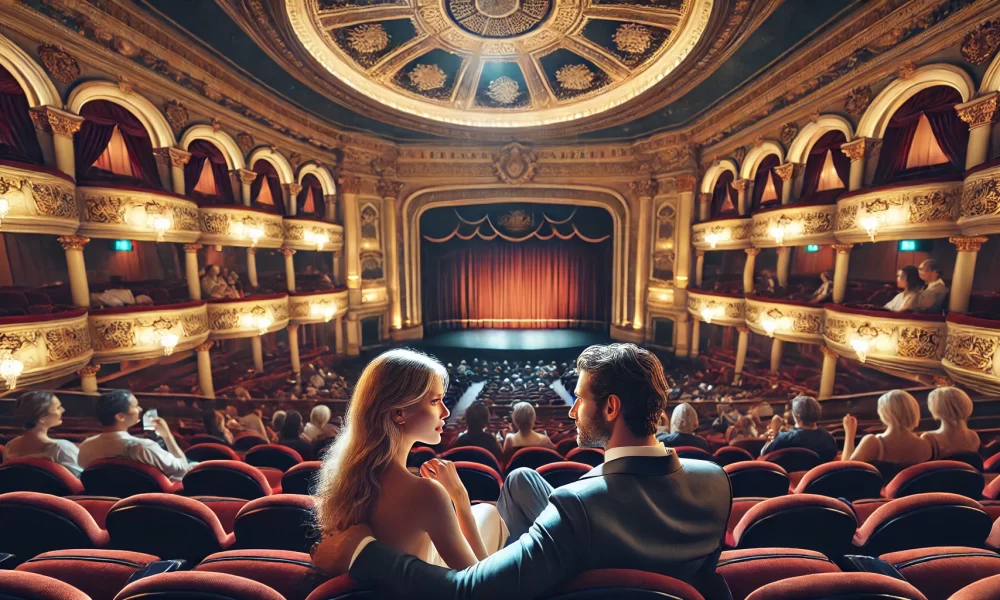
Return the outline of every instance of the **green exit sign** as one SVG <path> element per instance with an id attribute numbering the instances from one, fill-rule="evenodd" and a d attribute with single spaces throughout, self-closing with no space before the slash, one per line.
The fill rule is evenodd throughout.
<path id="1" fill-rule="evenodd" d="M 806 246 L 806 252 L 810 253 L 814 253 L 819 251 L 819 245 L 813 244 L 811 244 Z"/>
<path id="2" fill-rule="evenodd" d="M 898 250 L 901 252 L 912 252 L 917 250 L 917 240 L 900 240 L 898 244 Z"/>

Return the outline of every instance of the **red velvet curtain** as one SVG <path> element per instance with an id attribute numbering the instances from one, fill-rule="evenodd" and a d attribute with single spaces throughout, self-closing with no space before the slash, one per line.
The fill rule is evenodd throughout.
<path id="1" fill-rule="evenodd" d="M 877 186 L 895 181 L 933 176 L 949 172 L 961 172 L 964 168 L 969 132 L 969 128 L 958 116 L 954 107 L 963 101 L 956 89 L 945 86 L 938 86 L 921 91 L 912 97 L 895 112 L 887 127 L 883 140 L 873 183 Z M 906 165 L 909 152 L 921 114 L 926 115 L 935 138 L 950 162 L 946 164 L 907 170 Z"/>
<path id="2" fill-rule="evenodd" d="M 850 169 L 850 160 L 839 149 L 846 139 L 843 133 L 839 131 L 830 131 L 823 135 L 813 146 L 807 158 L 803 179 L 802 192 L 800 198 L 804 200 L 809 196 L 815 194 L 817 190 L 828 151 L 832 151 L 832 158 L 837 174 L 846 186 L 849 181 Z"/>
<path id="3" fill-rule="evenodd" d="M 537 329 L 546 328 L 606 328 L 609 322 L 611 298 L 611 242 L 591 243 L 576 239 L 563 241 L 537 240 L 518 242 L 473 240 L 424 245 L 422 275 L 423 314 L 426 327 L 442 329 L 497 328 Z"/>
<path id="4" fill-rule="evenodd" d="M 0 67 L 0 160 L 7 160 L 40 164 L 44 161 L 29 111 L 29 106 L 25 93 L 16 79 L 6 70 Z"/>
<path id="5" fill-rule="evenodd" d="M 99 100 L 90 102 L 83 106 L 80 114 L 86 119 L 75 136 L 76 172 L 82 183 L 90 182 L 96 184 L 115 181 L 153 189 L 163 189 L 149 136 L 144 126 L 128 109 L 108 101 Z M 118 127 L 126 146 L 135 178 L 107 174 L 91 167 L 107 146 L 112 136 L 115 125 Z"/>
<path id="6" fill-rule="evenodd" d="M 201 204 L 232 204 L 236 203 L 227 161 L 219 148 L 209 141 L 203 140 L 195 140 L 189 145 L 188 150 L 192 155 L 189 161 L 185 166 L 185 181 L 186 195 L 196 200 Z M 206 161 L 209 161 L 216 187 L 216 192 L 214 196 L 207 196 L 194 190 L 200 177 Z"/>
<path id="7" fill-rule="evenodd" d="M 324 196 L 322 186 L 318 178 L 313 175 L 306 175 L 302 180 L 302 188 L 296 199 L 298 216 L 321 217 L 324 215 Z M 313 211 L 307 211 L 306 206 L 310 190 L 312 192 L 313 202 Z"/>
<path id="8" fill-rule="evenodd" d="M 253 165 L 252 170 L 258 174 L 257 178 L 251 183 L 251 189 L 252 207 L 270 211 L 276 210 L 282 214 L 285 214 L 285 209 L 281 187 L 279 178 L 274 166 L 265 160 L 259 160 Z M 265 180 L 267 181 L 271 194 L 274 206 L 257 203 L 257 197 Z"/>
<path id="9" fill-rule="evenodd" d="M 735 180 L 732 172 L 726 171 L 719 177 L 713 190 L 713 194 L 711 216 L 715 217 L 727 215 L 735 215 L 737 211 L 738 194 L 731 184 Z"/>
<path id="10" fill-rule="evenodd" d="M 755 176 L 753 185 L 751 211 L 761 207 L 763 194 L 767 184 L 768 178 L 772 178 L 777 196 L 777 198 L 764 203 L 764 207 L 781 203 L 782 187 L 783 181 L 773 173 L 773 168 L 780 165 L 780 161 L 777 155 L 771 154 L 763 159 L 758 166 Z"/>

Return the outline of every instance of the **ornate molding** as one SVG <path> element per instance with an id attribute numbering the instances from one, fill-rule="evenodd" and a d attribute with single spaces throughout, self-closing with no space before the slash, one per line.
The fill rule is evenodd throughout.
<path id="1" fill-rule="evenodd" d="M 227 246 L 277 248 L 283 245 L 285 229 L 281 215 L 250 209 L 240 206 L 229 206 L 213 205 L 198 208 L 200 236 L 197 240 L 201 243 Z M 255 245 L 250 234 L 256 230 L 262 234 Z"/>
<path id="2" fill-rule="evenodd" d="M 79 64 L 76 59 L 64 49 L 59 46 L 51 44 L 42 44 L 37 48 L 40 61 L 46 69 L 54 78 L 62 83 L 69 84 L 74 82 L 80 77 L 81 71 Z"/>
<path id="3" fill-rule="evenodd" d="M 89 322 L 95 361 L 100 363 L 117 362 L 124 360 L 141 360 L 159 357 L 166 353 L 161 341 L 164 336 L 176 336 L 177 343 L 170 352 L 183 352 L 193 348 L 207 339 L 209 331 L 205 302 L 197 305 L 171 309 L 170 305 L 150 307 L 140 307 L 128 312 L 109 312 L 97 311 L 91 312 Z"/>
<path id="4" fill-rule="evenodd" d="M 343 248 L 344 240 L 343 227 L 340 225 L 306 219 L 297 219 L 293 217 L 283 219 L 284 234 L 283 238 L 285 247 L 301 250 L 317 251 L 318 247 L 318 240 L 324 240 L 322 250 L 337 252 Z"/>
<path id="5" fill-rule="evenodd" d="M 864 114 L 874 97 L 872 90 L 869 86 L 861 86 L 851 89 L 845 98 L 844 105 L 844 111 L 849 115 L 855 117 L 859 117 Z"/>
<path id="6" fill-rule="evenodd" d="M 381 197 L 394 200 L 398 198 L 401 191 L 405 184 L 399 181 L 393 181 L 385 179 L 379 179 L 377 186 L 378 193 Z"/>
<path id="7" fill-rule="evenodd" d="M 780 208 L 757 213 L 752 216 L 751 241 L 757 247 L 798 246 L 813 244 L 829 244 L 835 242 L 834 233 L 837 211 L 836 205 L 818 206 L 797 206 L 793 204 Z"/>
<path id="8" fill-rule="evenodd" d="M 745 326 L 745 299 L 703 293 L 689 288 L 687 292 L 687 307 L 689 314 L 700 321 L 709 322 L 708 314 L 712 317 L 710 323 L 730 327 Z"/>
<path id="9" fill-rule="evenodd" d="M 516 142 L 512 142 L 502 147 L 494 156 L 493 167 L 496 177 L 502 182 L 514 185 L 530 182 L 535 177 L 537 166 L 537 156 L 530 147 L 525 146 Z"/>
<path id="10" fill-rule="evenodd" d="M 854 161 L 871 158 L 881 145 L 881 140 L 872 138 L 859 138 L 841 145 L 841 150 L 852 162 Z"/>
<path id="11" fill-rule="evenodd" d="M 293 295 L 289 296 L 289 307 L 291 323 L 298 324 L 310 324 L 323 323 L 343 316 L 348 310 L 348 290 L 342 290 L 335 292 L 320 294 Z"/>
<path id="12" fill-rule="evenodd" d="M 79 309 L 65 313 L 49 315 L 43 320 L 28 323 L 6 324 L 0 322 L 0 351 L 23 363 L 24 369 L 18 380 L 19 388 L 73 374 L 79 369 L 89 363 L 93 353 L 87 323 L 87 314 L 85 310 Z M 2 379 L 0 389 L 5 389 Z"/>
<path id="13" fill-rule="evenodd" d="M 752 219 L 749 217 L 715 220 L 701 223 L 697 223 L 692 226 L 692 234 L 691 241 L 695 248 L 703 250 L 719 250 L 742 249 L 748 248 L 751 244 Z M 714 238 L 715 244 L 711 244 Z"/>
<path id="14" fill-rule="evenodd" d="M 978 98 L 966 103 L 958 105 L 955 108 L 960 119 L 969 125 L 970 129 L 984 125 L 992 124 L 996 120 L 998 103 L 998 94 L 995 92 L 986 97 Z"/>
<path id="15" fill-rule="evenodd" d="M 757 334 L 769 336 L 785 341 L 814 344 L 823 344 L 824 310 L 821 306 L 811 307 L 795 304 L 786 304 L 779 301 L 768 301 L 748 298 L 745 302 L 745 320 L 748 327 Z"/>
<path id="16" fill-rule="evenodd" d="M 976 171 L 966 177 L 962 191 L 958 223 L 964 235 L 986 235 L 1000 233 L 1000 165 Z"/>
<path id="17" fill-rule="evenodd" d="M 1000 322 L 985 322 L 975 325 L 948 321 L 947 326 L 947 339 L 942 359 L 942 365 L 949 376 L 958 382 L 981 393 L 991 395 L 1000 394 Z"/>
<path id="18" fill-rule="evenodd" d="M 82 251 L 85 245 L 91 241 L 90 238 L 81 236 L 72 235 L 70 236 L 62 236 L 57 238 L 57 240 L 66 251 L 75 250 Z"/>
<path id="19" fill-rule="evenodd" d="M 72 138 L 82 125 L 84 118 L 49 106 L 41 106 L 28 109 L 36 130 L 55 135 Z"/>
<path id="20" fill-rule="evenodd" d="M 784 163 L 774 168 L 774 172 L 781 178 L 783 182 L 787 182 L 796 178 L 801 174 L 803 165 L 796 163 Z"/>
<path id="21" fill-rule="evenodd" d="M 696 190 L 697 180 L 693 175 L 681 175 L 676 177 L 675 178 L 675 185 L 678 193 L 692 193 Z"/>
<path id="22" fill-rule="evenodd" d="M 83 210 L 79 232 L 93 237 L 116 239 L 127 233 L 132 239 L 148 241 L 165 241 L 177 243 L 195 243 L 200 235 L 198 207 L 196 203 L 168 193 L 149 190 L 88 186 L 77 188 L 77 195 Z M 167 228 L 160 230 L 157 226 L 164 222 Z"/>
<path id="23" fill-rule="evenodd" d="M 1000 46 L 1000 22 L 995 20 L 981 22 L 978 27 L 969 33 L 963 38 L 960 48 L 961 53 L 964 59 L 973 64 L 980 65 L 985 64 Z"/>
<path id="24" fill-rule="evenodd" d="M 213 301 L 208 304 L 208 321 L 212 340 L 244 338 L 261 335 L 260 320 L 271 321 L 265 331 L 272 332 L 285 328 L 289 321 L 289 301 L 286 293 L 276 297 L 245 298 L 228 302 L 222 301 Z"/>
<path id="25" fill-rule="evenodd" d="M 651 179 L 643 179 L 645 180 L 634 181 L 629 183 L 629 189 L 634 195 L 640 199 L 647 198 L 651 198 L 656 195 L 658 187 L 658 181 Z"/>
<path id="26" fill-rule="evenodd" d="M 9 233 L 30 233 L 60 235 L 71 235 L 76 232 L 79 226 L 79 213 L 76 199 L 75 186 L 71 180 L 45 171 L 36 170 L 27 164 L 0 164 L 0 194 L 7 202 L 7 213 L 2 220 L 2 231 Z"/>
<path id="27" fill-rule="evenodd" d="M 357 195 L 361 190 L 361 179 L 357 177 L 344 175 L 338 179 L 338 185 L 343 195 L 350 194 Z"/>
<path id="28" fill-rule="evenodd" d="M 843 242 L 862 242 L 871 241 L 871 236 L 865 225 L 872 222 L 876 227 L 874 231 L 876 240 L 888 240 L 917 237 L 926 238 L 945 237 L 959 233 L 957 220 L 962 192 L 962 181 L 953 182 L 917 183 L 913 185 L 853 194 L 837 202 L 836 240 Z"/>
<path id="29" fill-rule="evenodd" d="M 885 317 L 850 313 L 826 306 L 824 336 L 827 345 L 846 358 L 860 360 L 857 348 L 864 348 L 865 361 L 877 367 L 927 374 L 940 373 L 941 366 L 940 362 L 944 349 L 947 336 L 946 326 L 943 321 L 909 320 L 904 313 L 886 313 Z"/>
<path id="30" fill-rule="evenodd" d="M 971 252 L 975 253 L 979 252 L 983 244 L 984 244 L 990 239 L 985 236 L 955 236 L 949 238 L 949 242 L 956 246 L 957 252 Z"/>

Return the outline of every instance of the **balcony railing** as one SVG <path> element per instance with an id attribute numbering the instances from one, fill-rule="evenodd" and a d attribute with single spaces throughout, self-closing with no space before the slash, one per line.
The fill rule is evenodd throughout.
<path id="1" fill-rule="evenodd" d="M 792 204 L 755 212 L 752 217 L 751 239 L 753 246 L 760 248 L 783 246 L 802 246 L 812 244 L 830 244 L 835 242 L 834 234 L 837 209 L 835 204 L 805 205 Z"/>
<path id="2" fill-rule="evenodd" d="M 199 207 L 201 236 L 199 241 L 204 244 L 225 246 L 246 247 L 278 248 L 282 246 L 284 237 L 284 227 L 282 215 L 262 210 L 235 205 L 213 205 Z"/>
<path id="3" fill-rule="evenodd" d="M 984 235 L 1000 233 L 1000 159 L 995 159 L 966 172 L 962 195 L 958 225 L 964 235 Z"/>
<path id="4" fill-rule="evenodd" d="M 688 289 L 688 312 L 700 321 L 728 326 L 739 326 L 745 323 L 745 299 L 741 296 L 716 292 L 711 292 L 693 289 Z"/>
<path id="5" fill-rule="evenodd" d="M 741 249 L 749 248 L 751 244 L 751 217 L 736 217 L 732 218 L 717 219 L 694 224 L 692 230 L 692 243 L 697 250 L 703 251 Z"/>
<path id="6" fill-rule="evenodd" d="M 288 293 L 260 295 L 237 299 L 228 299 L 212 300 L 208 302 L 207 311 L 211 338 L 215 340 L 253 337 L 284 329 L 289 321 L 289 306 Z"/>
<path id="7" fill-rule="evenodd" d="M 76 199 L 76 186 L 72 179 L 59 171 L 34 165 L 0 160 L 0 233 L 27 233 L 61 235 L 73 235 L 80 226 L 79 212 Z"/>
<path id="8" fill-rule="evenodd" d="M 838 241 L 846 243 L 908 239 L 924 239 L 943 238 L 959 233 L 957 219 L 963 184 L 960 176 L 899 183 L 870 188 L 863 188 L 843 195 L 837 202 L 836 237 Z"/>
<path id="9" fill-rule="evenodd" d="M 331 291 L 302 292 L 290 294 L 288 301 L 291 321 L 298 324 L 312 324 L 328 322 L 345 314 L 348 306 L 348 293 L 346 289 Z"/>
<path id="10" fill-rule="evenodd" d="M 16 386 L 20 388 L 44 381 L 70 375 L 90 362 L 93 353 L 88 325 L 87 309 L 81 308 L 75 310 L 51 314 L 8 317 L 0 318 L 0 360 L 20 361 L 22 370 L 16 381 Z M 0 389 L 6 389 L 4 381 L 0 379 Z"/>
<path id="11" fill-rule="evenodd" d="M 198 207 L 195 203 L 183 197 L 168 192 L 123 186 L 77 186 L 77 193 L 83 213 L 78 233 L 89 237 L 110 239 L 125 238 L 136 240 L 182 243 L 195 243 L 201 234 L 198 222 Z"/>
<path id="12" fill-rule="evenodd" d="M 768 336 L 785 341 L 801 343 L 822 344 L 825 315 L 823 305 L 787 300 L 748 296 L 745 301 L 745 318 L 746 326 L 755 333 Z"/>
<path id="13" fill-rule="evenodd" d="M 171 305 L 136 305 L 118 308 L 109 308 L 91 311 L 89 320 L 95 362 L 105 363 L 149 359 L 189 350 L 205 341 L 209 335 L 207 308 L 205 301 L 194 301 Z"/>
<path id="14" fill-rule="evenodd" d="M 947 318 L 947 340 L 942 360 L 942 364 L 948 375 L 956 381 L 979 392 L 990 395 L 1000 395 L 1000 321 L 953 314 Z"/>
<path id="15" fill-rule="evenodd" d="M 283 230 L 284 246 L 298 250 L 325 251 L 338 252 L 342 250 L 344 243 L 343 226 L 315 219 L 287 217 L 283 219 Z"/>
<path id="16" fill-rule="evenodd" d="M 824 308 L 825 313 L 824 338 L 827 345 L 846 358 L 860 360 L 882 368 L 926 374 L 940 373 L 947 332 L 944 316 L 902 312 L 874 311 L 827 303 Z"/>

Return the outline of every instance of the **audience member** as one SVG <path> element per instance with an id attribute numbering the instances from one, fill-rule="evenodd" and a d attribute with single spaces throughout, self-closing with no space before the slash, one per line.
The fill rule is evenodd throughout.
<path id="1" fill-rule="evenodd" d="M 940 387 L 930 392 L 927 400 L 929 410 L 933 418 L 942 424 L 937 430 L 923 433 L 921 437 L 931 442 L 933 459 L 944 459 L 956 454 L 965 453 L 979 453 L 980 439 L 976 432 L 968 428 L 967 421 L 973 411 L 973 403 L 966 392 L 956 387 Z"/>
<path id="2" fill-rule="evenodd" d="M 769 270 L 765 269 L 761 271 L 760 279 L 761 277 L 762 292 L 770 294 L 774 294 L 777 287 L 777 282 L 775 278 Z"/>
<path id="3" fill-rule="evenodd" d="M 736 422 L 727 433 L 727 441 L 731 443 L 736 441 L 754 439 L 758 439 L 761 437 L 755 426 L 753 419 L 750 416 L 744 415 L 738 418 Z"/>
<path id="4" fill-rule="evenodd" d="M 525 401 L 514 404 L 511 415 L 511 420 L 516 429 L 515 432 L 507 434 L 503 447 L 503 455 L 508 456 L 517 449 L 525 447 L 540 447 L 554 449 L 554 445 L 546 434 L 534 431 L 536 419 L 536 413 L 534 407 Z"/>
<path id="5" fill-rule="evenodd" d="M 670 421 L 669 417 L 665 411 L 661 411 L 660 417 L 657 424 L 656 433 L 657 436 L 671 432 L 670 431 Z"/>
<path id="6" fill-rule="evenodd" d="M 814 398 L 806 396 L 799 396 L 792 400 L 792 416 L 794 420 L 795 427 L 791 430 L 778 433 L 773 438 L 762 450 L 762 454 L 786 448 L 804 448 L 814 451 L 820 458 L 824 462 L 832 461 L 838 450 L 837 442 L 827 430 L 819 428 L 817 424 L 821 417 L 822 408 L 819 402 Z"/>
<path id="7" fill-rule="evenodd" d="M 206 269 L 206 273 L 200 282 L 204 299 L 238 298 L 239 294 L 237 290 L 229 285 L 225 278 L 222 277 L 220 265 L 211 265 Z"/>
<path id="8" fill-rule="evenodd" d="M 942 269 L 938 261 L 934 259 L 927 259 L 921 263 L 918 270 L 920 279 L 927 285 L 920 294 L 916 309 L 924 312 L 939 313 L 945 311 L 949 290 L 941 277 Z"/>
<path id="9" fill-rule="evenodd" d="M 903 291 L 899 292 L 894 298 L 884 305 L 884 308 L 894 312 L 912 311 L 916 310 L 923 286 L 920 275 L 917 268 L 912 265 L 904 265 L 897 273 L 897 287 Z"/>
<path id="10" fill-rule="evenodd" d="M 284 422 L 279 432 L 277 444 L 285 446 L 298 452 L 304 461 L 310 461 L 315 460 L 315 452 L 312 443 L 304 436 L 303 431 L 302 416 L 297 410 L 287 410 L 285 414 Z"/>
<path id="11" fill-rule="evenodd" d="M 275 441 L 278 439 L 278 434 L 281 432 L 285 422 L 286 416 L 286 412 L 283 410 L 275 410 L 271 416 L 271 424 L 270 428 L 275 434 L 269 438 Z"/>
<path id="12" fill-rule="evenodd" d="M 216 437 L 228 445 L 232 445 L 233 441 L 233 435 L 226 426 L 226 417 L 224 413 L 220 411 L 211 409 L 206 409 L 203 413 L 203 423 L 206 434 Z"/>
<path id="13" fill-rule="evenodd" d="M 163 439 L 168 451 L 163 450 L 154 440 L 135 437 L 128 433 L 128 429 L 139 422 L 142 410 L 136 398 L 127 390 L 111 390 L 100 395 L 97 404 L 97 417 L 102 426 L 102 433 L 84 440 L 80 446 L 78 461 L 81 468 L 85 469 L 92 463 L 103 458 L 121 458 L 133 460 L 154 466 L 172 480 L 181 480 L 189 468 L 188 461 L 175 440 L 166 421 L 158 417 L 153 419 L 154 431 Z"/>
<path id="14" fill-rule="evenodd" d="M 920 419 L 919 405 L 912 395 L 902 390 L 892 390 L 882 395 L 877 401 L 877 410 L 879 418 L 886 427 L 885 432 L 877 435 L 870 434 L 865 436 L 855 449 L 855 439 L 858 424 L 856 418 L 849 414 L 844 417 L 845 441 L 841 460 L 852 460 L 873 463 L 890 463 L 893 467 L 887 467 L 887 472 L 930 460 L 932 456 L 932 447 L 930 442 L 914 433 Z"/>
<path id="15" fill-rule="evenodd" d="M 829 271 L 825 271 L 820 274 L 821 282 L 820 287 L 815 291 L 810 299 L 810 302 L 817 303 L 823 303 L 829 301 L 832 295 L 833 281 L 833 274 Z"/>
<path id="16" fill-rule="evenodd" d="M 691 405 L 685 402 L 675 407 L 670 417 L 670 433 L 657 435 L 657 439 L 666 447 L 674 448 L 684 446 L 691 446 L 703 449 L 707 452 L 711 451 L 708 441 L 695 433 L 700 425 L 697 413 Z"/>
<path id="17" fill-rule="evenodd" d="M 312 442 L 316 442 L 335 437 L 339 434 L 340 430 L 334 425 L 330 423 L 331 416 L 331 412 L 329 407 L 325 405 L 315 405 L 310 413 L 310 421 L 305 426 L 303 434 Z"/>
<path id="18" fill-rule="evenodd" d="M 466 410 L 465 415 L 467 430 L 454 441 L 451 447 L 465 447 L 470 446 L 483 448 L 494 454 L 499 462 L 503 460 L 502 448 L 494 435 L 486 431 L 491 417 L 489 407 L 484 403 L 478 400 L 471 403 Z"/>
<path id="19" fill-rule="evenodd" d="M 62 424 L 62 416 L 65 411 L 58 397 L 51 392 L 43 391 L 31 391 L 21 395 L 16 402 L 15 415 L 22 421 L 25 432 L 7 443 L 3 453 L 4 459 L 31 458 L 41 458 L 50 460 L 63 466 L 78 477 L 82 470 L 78 463 L 79 448 L 70 441 L 50 438 L 48 432 L 52 428 Z"/>

